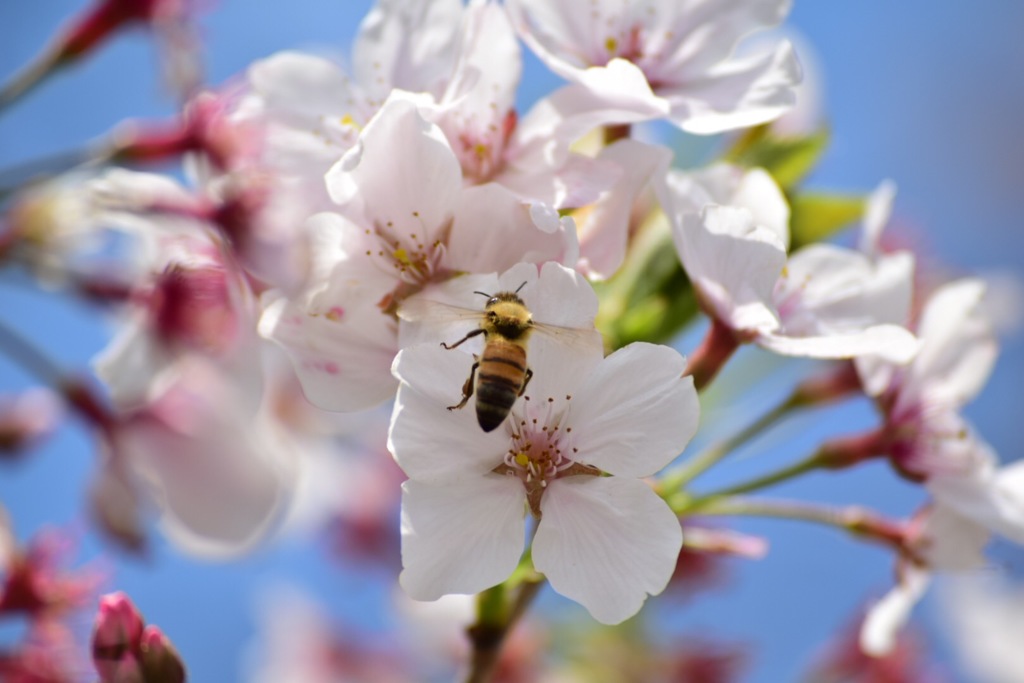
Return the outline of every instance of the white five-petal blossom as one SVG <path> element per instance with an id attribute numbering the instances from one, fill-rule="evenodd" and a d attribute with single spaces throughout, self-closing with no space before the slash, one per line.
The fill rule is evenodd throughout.
<path id="1" fill-rule="evenodd" d="M 820 358 L 849 358 L 872 353 L 894 362 L 907 362 L 918 349 L 914 336 L 894 320 L 902 311 L 902 306 L 890 303 L 908 301 L 912 280 L 912 258 L 874 260 L 859 252 L 826 245 L 813 245 L 786 257 L 787 230 L 760 224 L 748 208 L 708 204 L 695 214 L 691 200 L 680 196 L 681 184 L 666 183 L 659 186 L 662 204 L 670 215 L 677 251 L 707 313 L 728 327 L 739 340 L 753 342 L 779 354 Z M 754 195 L 761 204 L 768 197 L 762 190 Z M 766 215 L 780 215 L 775 210 Z"/>
<path id="2" fill-rule="evenodd" d="M 789 12 L 789 0 L 760 0 L 738 3 L 717 3 L 698 0 L 650 0 L 628 3 L 611 0 L 596 0 L 584 7 L 570 0 L 509 0 L 506 6 L 523 40 L 551 70 L 568 80 L 584 85 L 597 97 L 629 107 L 652 109 L 662 108 L 670 122 L 691 133 L 707 134 L 764 123 L 781 115 L 795 102 L 794 87 L 800 80 L 800 68 L 789 42 L 783 42 L 767 55 L 735 56 L 733 51 L 745 35 L 776 24 Z M 629 80 L 640 80 L 645 87 L 626 94 L 622 85 Z"/>
<path id="3" fill-rule="evenodd" d="M 403 586 L 414 599 L 431 600 L 450 593 L 474 593 L 504 581 L 517 565 L 524 549 L 524 514 L 528 509 L 538 520 L 532 548 L 535 568 L 545 574 L 556 591 L 581 603 L 602 623 L 617 623 L 637 612 L 646 598 L 663 590 L 673 571 L 682 540 L 681 526 L 672 511 L 640 478 L 654 474 L 676 457 L 696 431 L 699 409 L 691 379 L 682 375 L 686 360 L 671 348 L 637 342 L 603 359 L 599 345 L 571 347 L 536 335 L 529 345 L 528 362 L 535 375 L 507 418 L 494 432 L 482 432 L 473 413 L 474 401 L 458 412 L 445 409 L 457 401 L 473 360 L 470 355 L 425 344 L 405 348 L 395 360 L 394 372 L 401 382 L 389 436 L 389 448 L 410 479 L 403 485 Z M 549 324 L 573 324 L 593 296 L 562 300 L 563 313 Z M 545 279 L 577 280 L 569 270 L 550 264 Z M 530 304 L 529 283 L 521 291 Z"/>

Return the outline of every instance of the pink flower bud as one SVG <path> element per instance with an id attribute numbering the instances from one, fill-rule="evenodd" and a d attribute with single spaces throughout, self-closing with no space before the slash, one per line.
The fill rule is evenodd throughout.
<path id="1" fill-rule="evenodd" d="M 146 627 L 142 635 L 141 644 L 142 667 L 145 683 L 183 683 L 186 678 L 184 666 L 176 650 L 168 639 L 157 626 L 150 625 Z"/>
<path id="2" fill-rule="evenodd" d="M 93 632 L 92 643 L 93 661 L 102 683 L 141 683 L 145 680 L 139 659 L 140 642 L 142 638 L 144 625 L 141 616 L 127 595 L 123 591 L 102 596 Z"/>

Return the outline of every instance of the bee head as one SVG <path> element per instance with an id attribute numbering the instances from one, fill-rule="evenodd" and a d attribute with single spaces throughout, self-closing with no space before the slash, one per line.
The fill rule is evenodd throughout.
<path id="1" fill-rule="evenodd" d="M 502 302 L 507 302 L 521 305 L 525 305 L 523 301 L 518 295 L 519 291 L 528 283 L 525 280 L 514 292 L 510 291 L 500 292 L 492 295 L 481 291 L 475 291 L 474 294 L 479 294 L 487 298 L 485 308 L 490 309 Z"/>

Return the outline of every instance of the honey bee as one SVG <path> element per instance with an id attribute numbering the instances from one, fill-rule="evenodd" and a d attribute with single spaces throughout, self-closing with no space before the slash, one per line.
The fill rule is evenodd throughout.
<path id="1" fill-rule="evenodd" d="M 531 312 L 518 293 L 527 283 L 523 282 L 515 291 L 505 291 L 494 294 L 478 291 L 473 292 L 487 298 L 483 313 L 438 302 L 421 300 L 411 302 L 399 309 L 399 317 L 409 321 L 421 320 L 431 315 L 442 314 L 449 319 L 478 319 L 478 326 L 453 344 L 442 342 L 441 346 L 451 351 L 472 338 L 483 335 L 485 347 L 479 356 L 475 356 L 469 377 L 463 385 L 461 399 L 457 404 L 447 407 L 448 411 L 462 409 L 476 392 L 476 414 L 479 425 L 486 432 L 493 431 L 506 419 L 517 399 L 524 394 L 533 374 L 527 362 L 527 341 L 534 332 L 549 335 L 562 343 L 578 344 L 591 343 L 601 344 L 599 334 L 594 330 L 564 327 L 534 322 Z"/>

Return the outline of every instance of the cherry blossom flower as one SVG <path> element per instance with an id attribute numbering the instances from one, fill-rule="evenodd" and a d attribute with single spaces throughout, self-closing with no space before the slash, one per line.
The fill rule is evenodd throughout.
<path id="1" fill-rule="evenodd" d="M 394 371 L 401 382 L 389 437 L 389 449 L 410 479 L 403 486 L 402 519 L 403 588 L 415 599 L 432 600 L 449 593 L 474 593 L 501 582 L 514 570 L 523 551 L 524 513 L 527 509 L 538 522 L 532 544 L 533 563 L 558 592 L 584 605 L 599 622 L 617 623 L 637 612 L 648 595 L 663 591 L 674 569 L 683 536 L 677 519 L 646 483 L 636 478 L 654 474 L 678 454 L 695 432 L 699 408 L 691 380 L 682 376 L 685 360 L 671 348 L 635 343 L 604 359 L 598 346 L 565 347 L 537 336 L 531 344 L 529 360 L 534 376 L 507 420 L 494 431 L 482 433 L 471 410 L 445 411 L 457 399 L 471 363 L 469 355 L 426 345 L 405 348 L 395 360 Z M 580 315 L 591 296 L 572 295 L 573 280 L 563 269 L 560 288 L 537 289 L 549 307 L 557 300 L 563 312 L 536 305 L 536 318 L 554 325 Z"/>
<path id="2" fill-rule="evenodd" d="M 777 24 L 786 16 L 790 3 L 786 0 L 764 0 L 734 4 L 653 1 L 628 4 L 603 1 L 594 3 L 584 9 L 569 1 L 510 0 L 506 6 L 523 40 L 551 70 L 570 81 L 587 85 L 598 97 L 625 104 L 629 97 L 647 107 L 664 106 L 668 120 L 690 133 L 707 134 L 769 122 L 786 111 L 795 101 L 793 89 L 800 79 L 800 67 L 788 42 L 781 42 L 770 54 L 734 58 L 733 50 L 744 35 Z M 640 77 L 647 93 L 624 95 L 624 84 Z"/>
<path id="3" fill-rule="evenodd" d="M 463 189 L 460 165 L 440 129 L 424 120 L 413 103 L 397 97 L 389 102 L 365 129 L 358 144 L 328 173 L 327 182 L 333 197 L 339 204 L 338 214 L 320 214 L 310 220 L 318 244 L 312 285 L 298 296 L 268 300 L 260 326 L 261 334 L 281 344 L 291 357 L 308 399 L 324 409 L 350 411 L 371 407 L 392 396 L 397 384 L 390 373 L 391 362 L 399 348 L 394 307 L 405 297 L 460 273 L 504 270 L 521 261 L 575 263 L 578 249 L 572 219 L 560 219 L 555 211 L 526 204 L 495 183 Z"/>
<path id="4" fill-rule="evenodd" d="M 202 556 L 226 556 L 247 550 L 273 531 L 293 489 L 297 459 L 292 451 L 295 444 L 266 410 L 254 412 L 249 388 L 218 368 L 217 363 L 195 357 L 183 364 L 175 382 L 156 399 L 139 409 L 121 414 L 106 427 L 104 436 L 106 452 L 101 473 L 94 487 L 93 503 L 97 516 L 116 538 L 137 546 L 147 506 L 157 508 L 164 533 L 182 549 Z"/>
<path id="5" fill-rule="evenodd" d="M 930 583 L 933 572 L 967 572 L 984 567 L 985 561 L 982 552 L 994 533 L 1024 546 L 1024 462 L 1019 461 L 1001 468 L 996 467 L 996 457 L 987 445 L 970 437 L 966 443 L 971 445 L 976 464 L 971 471 L 935 474 L 925 483 L 934 501 L 925 511 L 910 546 L 919 557 L 903 559 L 898 564 L 898 584 L 869 610 L 861 635 L 864 650 L 873 655 L 884 655 L 892 649 L 899 629 L 906 623 L 913 607 L 921 598 Z"/>
<path id="6" fill-rule="evenodd" d="M 223 254 L 213 242 L 198 235 L 158 235 L 151 236 L 158 247 L 153 251 L 148 273 L 133 291 L 128 319 L 105 350 L 93 360 L 97 374 L 107 385 L 116 404 L 123 408 L 136 407 L 158 397 L 163 388 L 173 382 L 181 364 L 193 355 L 222 360 L 226 368 L 253 387 L 251 405 L 257 406 L 262 382 L 259 370 L 259 338 L 256 333 L 255 302 L 240 274 L 224 261 Z"/>
<path id="7" fill-rule="evenodd" d="M 357 140 L 360 132 L 382 106 L 394 89 L 425 94 L 425 102 L 434 102 L 442 96 L 452 76 L 459 53 L 459 36 L 466 11 L 459 0 L 400 2 L 389 0 L 378 2 L 361 24 L 353 49 L 351 74 L 325 58 L 293 51 L 282 52 L 254 63 L 248 70 L 248 89 L 233 117 L 239 123 L 256 124 L 265 131 L 264 163 L 278 172 L 323 175 Z M 488 77 L 474 69 L 476 77 Z"/>
<path id="8" fill-rule="evenodd" d="M 631 123 L 665 114 L 665 109 L 634 102 L 625 107 L 596 98 L 582 86 L 571 85 L 538 102 L 520 121 L 513 105 L 521 71 L 521 52 L 504 10 L 494 2 L 474 2 L 463 8 L 457 3 L 431 3 L 428 17 L 420 17 L 428 3 L 381 3 L 363 25 L 352 56 L 356 71 L 351 77 L 329 60 L 296 52 L 283 52 L 254 64 L 249 70 L 249 89 L 233 116 L 239 123 L 259 126 L 264 132 L 264 163 L 280 175 L 322 173 L 355 144 L 362 130 L 396 90 L 418 105 L 422 116 L 440 127 L 461 165 L 464 184 L 498 183 L 524 200 L 560 208 L 582 206 L 612 188 L 625 169 L 609 159 L 597 160 L 570 150 L 570 145 L 598 125 Z M 372 70 L 361 66 L 368 63 L 377 64 Z"/>
<path id="9" fill-rule="evenodd" d="M 869 607 L 860 630 L 860 649 L 872 658 L 889 656 L 897 646 L 900 632 L 909 619 L 912 609 L 923 596 L 931 581 L 933 570 L 964 571 L 978 568 L 984 564 L 982 550 L 990 538 L 989 532 L 983 527 L 941 505 L 928 506 L 917 515 L 908 535 L 908 546 L 914 557 L 901 557 L 897 563 L 897 583 L 888 593 Z"/>
<path id="10" fill-rule="evenodd" d="M 935 291 L 926 304 L 916 329 L 922 347 L 915 358 L 907 365 L 887 363 L 878 359 L 866 359 L 857 364 L 862 382 L 874 394 L 884 415 L 889 457 L 900 472 L 916 478 L 927 478 L 941 474 L 956 476 L 972 471 L 987 458 L 977 456 L 978 449 L 969 436 L 970 429 L 959 415 L 959 409 L 979 392 L 990 374 L 998 352 L 991 326 L 980 306 L 985 288 L 980 281 L 967 279 L 948 284 Z"/>
<path id="11" fill-rule="evenodd" d="M 776 230 L 756 223 L 753 214 L 745 208 L 708 205 L 698 214 L 688 211 L 671 196 L 662 200 L 674 216 L 673 234 L 681 260 L 697 291 L 703 308 L 739 341 L 750 341 L 779 354 L 820 358 L 848 358 L 872 353 L 896 362 L 907 362 L 917 350 L 915 337 L 893 320 L 897 315 L 889 301 L 906 301 L 911 286 L 912 260 L 873 262 L 861 253 L 827 245 L 812 245 L 787 258 L 785 243 Z"/>

